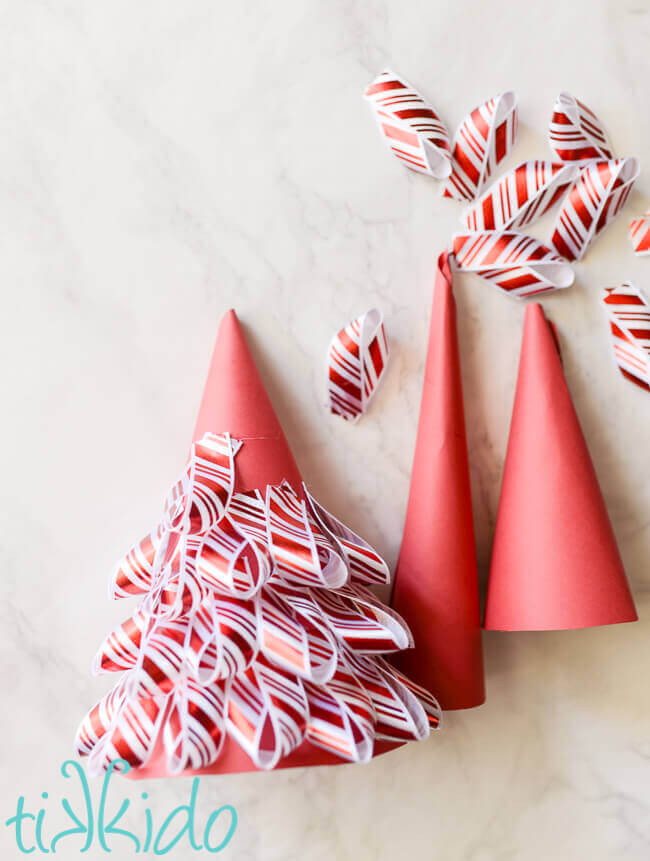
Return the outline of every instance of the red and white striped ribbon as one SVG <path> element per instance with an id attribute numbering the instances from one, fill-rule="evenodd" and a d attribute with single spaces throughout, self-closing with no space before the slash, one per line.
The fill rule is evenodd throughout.
<path id="1" fill-rule="evenodd" d="M 611 160 L 614 156 L 602 124 L 592 110 L 567 92 L 561 92 L 557 98 L 549 128 L 548 137 L 550 146 L 561 162 L 586 163 L 593 160 Z"/>
<path id="2" fill-rule="evenodd" d="M 643 215 L 630 221 L 629 228 L 629 233 L 635 254 L 642 256 L 650 254 L 650 210 Z"/>
<path id="3" fill-rule="evenodd" d="M 625 204 L 639 172 L 639 161 L 635 158 L 590 162 L 582 171 L 565 198 L 557 218 L 551 242 L 556 251 L 568 260 L 580 260 L 592 239 L 606 227 L 619 213 Z"/>
<path id="4" fill-rule="evenodd" d="M 516 138 L 518 116 L 516 94 L 508 90 L 488 100 L 473 110 L 463 121 L 454 136 L 452 154 L 452 171 L 443 188 L 443 196 L 461 200 L 473 200 L 480 194 L 496 168 L 507 156 Z"/>
<path id="5" fill-rule="evenodd" d="M 240 493 L 233 493 L 236 445 L 226 434 L 202 440 L 194 446 L 184 477 L 169 494 L 162 523 L 123 559 L 113 579 L 112 597 L 143 596 L 139 608 L 105 638 L 94 661 L 94 672 L 124 672 L 122 679 L 84 718 L 77 734 L 77 752 L 89 758 L 90 773 L 97 773 L 122 758 L 136 768 L 146 765 L 161 733 L 169 773 L 206 767 L 219 757 L 226 736 L 240 744 L 258 768 L 272 768 L 306 740 L 350 761 L 364 762 L 372 755 L 375 739 L 419 740 L 439 724 L 439 710 L 434 698 L 392 669 L 380 656 L 413 645 L 405 622 L 362 585 L 387 581 L 388 567 L 375 550 L 321 506 L 304 487 L 296 489 L 287 484 Z M 216 470 L 216 451 L 222 459 Z"/>
<path id="6" fill-rule="evenodd" d="M 535 160 L 522 163 L 494 183 L 462 216 L 462 221 L 469 231 L 478 231 L 521 228 L 532 223 L 556 204 L 565 193 L 578 175 L 578 168 L 572 165 Z"/>
<path id="7" fill-rule="evenodd" d="M 618 287 L 605 289 L 603 300 L 609 321 L 614 355 L 615 360 L 623 376 L 645 390 L 650 391 L 650 305 L 641 291 L 628 281 Z"/>
<path id="8" fill-rule="evenodd" d="M 381 312 L 374 308 L 355 319 L 337 333 L 331 341 L 328 351 L 327 374 L 327 385 L 329 408 L 332 413 L 352 422 L 356 422 L 367 409 L 368 405 L 384 375 L 389 357 L 389 350 Z"/>
<path id="9" fill-rule="evenodd" d="M 364 93 L 374 112 L 380 132 L 395 156 L 411 169 L 441 179 L 448 177 L 451 172 L 450 145 L 447 130 L 435 111 L 411 85 L 391 71 L 387 69 L 373 80 Z"/>
<path id="10" fill-rule="evenodd" d="M 455 269 L 476 273 L 510 295 L 521 297 L 539 294 L 551 290 L 568 288 L 573 283 L 574 273 L 570 266 L 560 257 L 533 237 L 511 231 L 486 231 L 478 233 L 458 233 L 452 239 L 452 254 L 449 261 Z"/>

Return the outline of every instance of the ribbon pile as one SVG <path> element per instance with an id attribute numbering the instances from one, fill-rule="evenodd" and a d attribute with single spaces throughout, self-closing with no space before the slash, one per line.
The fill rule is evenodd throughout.
<path id="1" fill-rule="evenodd" d="M 227 736 L 242 748 L 257 768 L 271 769 L 305 741 L 349 762 L 369 761 L 377 738 L 398 742 L 422 739 L 439 724 L 440 711 L 436 700 L 380 657 L 412 645 L 411 635 L 400 617 L 376 599 L 366 586 L 389 582 L 388 566 L 368 544 L 322 508 L 303 486 L 301 495 L 287 482 L 261 490 L 235 492 L 235 460 L 242 444 L 227 434 L 207 433 L 193 444 L 186 470 L 168 494 L 161 523 L 125 555 L 114 574 L 110 591 L 114 598 L 142 595 L 139 609 L 105 639 L 95 659 L 95 672 L 124 672 L 118 684 L 91 709 L 79 727 L 75 744 L 80 755 L 88 756 L 89 773 L 98 773 L 121 758 L 137 769 L 146 765 L 161 738 L 169 774 L 206 767 L 218 760 Z"/>
<path id="2" fill-rule="evenodd" d="M 443 196 L 472 202 L 461 218 L 467 232 L 452 237 L 452 264 L 456 269 L 474 271 L 509 294 L 520 297 L 568 287 L 573 283 L 573 273 L 565 262 L 581 259 L 591 241 L 620 213 L 640 170 L 637 158 L 616 158 L 599 119 L 587 106 L 565 91 L 557 97 L 547 137 L 556 161 L 531 160 L 521 164 L 483 190 L 514 144 L 517 131 L 517 99 L 511 90 L 491 98 L 472 111 L 457 128 L 450 154 L 447 146 L 448 136 L 438 115 L 415 90 L 390 70 L 377 77 L 364 92 L 378 118 L 379 128 L 393 150 L 410 168 L 422 170 L 425 154 L 435 143 L 441 159 L 450 159 L 449 173 L 427 169 L 428 174 L 444 179 Z M 561 205 L 548 247 L 537 240 L 513 230 L 528 226 L 561 201 Z M 647 223 L 631 228 L 640 245 L 650 243 L 650 231 Z M 408 137 L 411 154 L 419 152 L 418 164 L 395 144 Z M 435 132 L 421 123 L 424 116 L 435 118 Z M 400 92 L 411 94 L 411 101 L 400 102 Z"/>

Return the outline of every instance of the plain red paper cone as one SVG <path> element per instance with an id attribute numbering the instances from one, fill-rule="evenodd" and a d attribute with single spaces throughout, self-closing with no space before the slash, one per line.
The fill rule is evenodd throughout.
<path id="1" fill-rule="evenodd" d="M 565 381 L 555 335 L 539 303 L 527 307 L 515 399 L 499 506 L 488 589 L 485 628 L 501 630 L 542 630 L 579 628 L 637 620 L 637 616 L 615 539 L 587 446 Z"/>
<path id="2" fill-rule="evenodd" d="M 227 431 L 244 444 L 236 456 L 236 491 L 263 488 L 270 484 L 278 484 L 285 478 L 300 493 L 302 482 L 301 476 L 249 349 L 236 314 L 232 309 L 223 318 L 219 328 L 193 438 L 197 440 L 206 432 L 219 433 Z M 205 769 L 183 771 L 180 775 L 225 774 L 259 770 L 237 743 L 227 736 L 217 762 Z M 306 742 L 280 761 L 276 768 L 323 765 L 339 765 L 347 762 Z M 133 779 L 168 776 L 161 733 L 148 764 L 127 773 Z M 375 746 L 375 756 L 400 745 L 380 741 Z"/>
<path id="3" fill-rule="evenodd" d="M 480 705 L 485 699 L 485 691 L 476 558 L 455 307 L 447 252 L 440 256 L 435 280 L 428 350 L 416 445 L 403 539 L 395 578 L 392 605 L 407 621 L 415 639 L 415 648 L 395 656 L 394 663 L 416 682 L 435 693 L 442 709 L 462 709 Z"/>

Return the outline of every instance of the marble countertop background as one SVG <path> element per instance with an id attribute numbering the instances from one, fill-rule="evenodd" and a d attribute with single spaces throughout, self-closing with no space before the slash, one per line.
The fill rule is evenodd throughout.
<path id="1" fill-rule="evenodd" d="M 618 154 L 639 156 L 643 172 L 624 215 L 591 247 L 571 289 L 542 299 L 559 330 L 567 375 L 615 528 L 642 620 L 636 624 L 569 632 L 484 635 L 489 700 L 480 710 L 448 714 L 443 733 L 362 766 L 205 779 L 200 788 L 199 815 L 227 802 L 239 810 L 238 834 L 222 857 L 248 859 L 438 859 L 442 861 L 647 859 L 650 855 L 650 763 L 648 657 L 650 574 L 649 396 L 620 378 L 612 362 L 599 291 L 629 278 L 650 289 L 650 261 L 632 256 L 626 222 L 650 204 L 649 0 L 549 0 L 545 3 L 357 0 L 225 3 L 25 0 L 3 3 L 0 24 L 0 329 L 2 440 L 0 448 L 2 748 L 0 811 L 5 822 L 22 794 L 34 808 L 49 790 L 47 829 L 57 820 L 56 801 L 68 788 L 59 773 L 81 716 L 109 685 L 90 675 L 90 661 L 101 638 L 125 613 L 106 599 L 106 580 L 116 558 L 157 519 L 164 495 L 184 461 L 219 316 L 232 305 L 240 313 L 300 466 L 317 497 L 395 562 L 404 515 L 422 379 L 434 261 L 458 223 L 459 205 L 441 200 L 437 183 L 404 170 L 384 149 L 361 93 L 366 83 L 388 63 L 428 94 L 452 130 L 470 108 L 501 89 L 516 89 L 520 102 L 520 139 L 505 168 L 527 157 L 547 157 L 546 126 L 558 90 L 570 89 L 598 112 Z M 512 402 L 525 304 L 508 298 L 474 276 L 456 280 L 478 548 L 484 591 Z M 323 359 L 332 332 L 375 303 L 383 309 L 393 352 L 388 375 L 366 419 L 353 428 L 323 410 Z M 150 808 L 159 816 L 188 798 L 189 779 L 147 783 Z M 8 828 L 0 829 L 3 857 L 20 857 Z M 59 847 L 57 857 L 76 858 L 81 841 Z M 542 239 L 551 231 L 548 219 L 531 230 Z M 138 801 L 140 788 L 129 784 L 124 791 Z"/>

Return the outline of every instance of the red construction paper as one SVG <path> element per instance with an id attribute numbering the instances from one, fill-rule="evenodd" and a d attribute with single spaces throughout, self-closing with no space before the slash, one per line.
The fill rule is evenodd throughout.
<path id="1" fill-rule="evenodd" d="M 407 621 L 415 638 L 415 648 L 394 656 L 394 664 L 421 685 L 435 692 L 442 710 L 470 708 L 484 703 L 485 693 L 476 558 L 455 307 L 447 252 L 440 256 L 435 280 L 428 350 L 416 445 L 403 540 L 395 578 L 392 605 Z"/>
<path id="2" fill-rule="evenodd" d="M 232 309 L 222 319 L 211 361 L 202 402 L 192 440 L 197 440 L 206 432 L 227 432 L 244 443 L 237 455 L 236 491 L 242 491 L 255 488 L 265 488 L 267 484 L 278 484 L 285 478 L 300 492 L 302 484 L 301 476 L 249 349 L 236 314 Z M 237 743 L 227 736 L 217 762 L 208 768 L 182 771 L 180 776 L 237 773 L 259 770 Z M 276 768 L 346 764 L 345 760 L 305 742 L 290 755 L 280 760 Z M 161 733 L 147 765 L 127 772 L 132 780 L 168 776 Z M 375 756 L 402 745 L 377 741 L 374 752 Z"/>
<path id="3" fill-rule="evenodd" d="M 527 307 L 518 378 L 493 549 L 484 627 L 499 630 L 542 630 L 579 628 L 637 620 L 637 615 L 600 488 L 564 376 L 554 333 L 539 303 Z"/>

